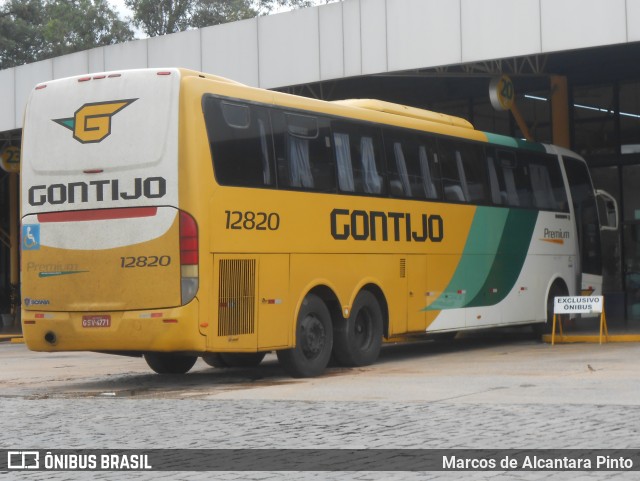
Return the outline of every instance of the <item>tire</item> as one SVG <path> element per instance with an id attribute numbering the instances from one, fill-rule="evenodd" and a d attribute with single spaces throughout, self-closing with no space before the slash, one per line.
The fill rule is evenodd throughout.
<path id="1" fill-rule="evenodd" d="M 159 374 L 185 374 L 191 369 L 197 360 L 197 356 L 192 356 L 168 353 L 146 353 L 144 357 L 147 363 L 152 370 Z"/>
<path id="2" fill-rule="evenodd" d="M 208 353 L 202 356 L 203 361 L 208 365 L 215 368 L 221 369 L 230 367 L 225 361 L 220 353 Z"/>
<path id="3" fill-rule="evenodd" d="M 560 296 L 566 296 L 567 292 L 563 285 L 556 281 L 551 287 L 547 298 L 546 307 L 546 324 L 535 324 L 532 326 L 535 334 L 541 336 L 547 334 L 552 334 L 553 329 L 554 303 L 554 298 Z M 557 323 L 562 322 L 567 319 L 567 315 L 558 315 L 556 321 Z"/>
<path id="4" fill-rule="evenodd" d="M 349 318 L 345 321 L 337 323 L 334 333 L 334 345 L 333 352 L 336 359 L 342 366 L 364 366 L 374 363 L 378 358 L 382 342 L 383 328 L 383 313 L 376 298 L 370 291 L 361 291 L 354 301 Z"/>
<path id="5" fill-rule="evenodd" d="M 303 301 L 298 316 L 296 328 L 295 348 L 277 351 L 278 360 L 286 372 L 293 377 L 299 378 L 306 377 L 314 377 L 323 373 L 330 359 L 333 343 L 333 332 L 330 312 L 323 300 L 314 294 L 308 294 Z"/>

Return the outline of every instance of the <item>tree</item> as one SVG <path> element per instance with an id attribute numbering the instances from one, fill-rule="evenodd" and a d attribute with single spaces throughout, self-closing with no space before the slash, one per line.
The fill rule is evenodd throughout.
<path id="1" fill-rule="evenodd" d="M 47 20 L 43 30 L 44 36 L 49 46 L 48 55 L 57 56 L 88 49 L 132 40 L 134 35 L 128 24 L 121 20 L 116 13 L 105 0 L 57 0 L 48 2 L 45 8 Z"/>
<path id="2" fill-rule="evenodd" d="M 4 0 L 0 0 L 0 70 L 78 51 L 132 40 L 134 36 L 128 21 L 121 20 L 106 0 Z M 132 23 L 150 36 L 154 36 L 245 19 L 267 14 L 280 7 L 300 8 L 336 0 L 125 0 L 125 4 L 133 11 Z"/>
<path id="3" fill-rule="evenodd" d="M 184 30 L 188 27 L 193 7 L 193 0 L 125 0 L 125 5 L 133 11 L 133 18 L 132 22 L 136 27 L 141 28 L 149 37 L 163 35 Z"/>
<path id="4" fill-rule="evenodd" d="M 95 47 L 122 42 L 133 39 L 133 33 L 126 22 L 123 22 L 105 0 L 9 0 L 0 7 L 0 69 L 3 69 Z"/>
<path id="5" fill-rule="evenodd" d="M 270 13 L 277 7 L 285 7 L 299 8 L 314 5 L 314 0 L 125 0 L 125 5 L 133 11 L 133 24 L 144 31 L 148 36 L 157 36 L 176 32 L 192 28 L 197 28 L 250 18 Z"/>
<path id="6" fill-rule="evenodd" d="M 24 1 L 12 0 L 3 5 L 0 9 L 0 69 L 5 69 L 14 66 L 32 62 L 42 57 L 46 42 L 42 33 L 38 28 L 44 23 L 45 16 L 44 7 L 42 0 L 28 0 Z"/>

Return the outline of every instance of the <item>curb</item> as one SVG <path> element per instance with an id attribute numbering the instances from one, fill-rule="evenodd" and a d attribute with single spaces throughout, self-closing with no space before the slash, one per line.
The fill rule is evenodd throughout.
<path id="1" fill-rule="evenodd" d="M 585 335 L 556 335 L 555 340 L 555 344 L 570 343 L 600 343 L 600 336 L 596 334 Z M 640 342 L 640 334 L 616 334 L 612 335 L 602 335 L 602 343 L 638 342 Z M 545 334 L 542 338 L 543 342 L 551 344 L 551 334 Z"/>
<path id="2" fill-rule="evenodd" d="M 0 343 L 6 342 L 15 343 L 23 343 L 24 341 L 22 334 L 0 334 Z"/>

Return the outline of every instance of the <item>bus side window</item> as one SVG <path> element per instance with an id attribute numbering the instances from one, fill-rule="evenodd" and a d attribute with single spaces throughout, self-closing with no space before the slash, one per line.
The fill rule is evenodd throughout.
<path id="1" fill-rule="evenodd" d="M 481 146 L 468 143 L 460 143 L 457 147 L 456 154 L 460 164 L 462 172 L 460 176 L 463 181 L 463 189 L 469 202 L 477 204 L 484 204 L 488 202 L 488 192 L 486 164 L 483 162 L 484 156 L 484 150 Z"/>
<path id="2" fill-rule="evenodd" d="M 518 197 L 519 205 L 522 207 L 534 207 L 530 175 L 530 171 L 528 163 L 525 158 L 518 155 L 517 158 L 516 168 L 513 169 L 513 173 Z"/>
<path id="3" fill-rule="evenodd" d="M 492 202 L 496 205 L 502 205 L 506 203 L 507 198 L 506 189 L 504 186 L 504 179 L 499 178 L 496 168 L 494 159 L 490 154 L 487 158 L 487 164 L 489 176 L 490 189 L 491 193 Z M 501 179 L 502 181 L 502 186 L 501 183 Z"/>
<path id="4" fill-rule="evenodd" d="M 378 130 L 352 123 L 333 121 L 332 127 L 338 170 L 338 181 L 341 191 L 371 194 L 385 194 L 385 182 L 384 171 L 382 164 L 381 138 Z"/>
<path id="5" fill-rule="evenodd" d="M 555 208 L 556 202 L 554 198 L 549 174 L 547 166 L 531 162 L 529 165 L 531 176 L 534 202 L 537 208 L 545 210 L 551 210 Z"/>
<path id="6" fill-rule="evenodd" d="M 466 200 L 462 186 L 460 176 L 460 171 L 452 143 L 447 141 L 438 141 L 438 152 L 440 161 L 443 187 L 445 200 L 460 202 L 465 202 Z"/>
<path id="7" fill-rule="evenodd" d="M 445 196 L 446 200 L 483 204 L 487 202 L 487 176 L 485 164 L 481 161 L 482 155 L 482 147 L 463 142 L 439 141 L 439 152 L 443 157 L 441 167 Z"/>
<path id="8" fill-rule="evenodd" d="M 533 199 L 528 158 L 519 154 L 516 158 L 516 152 L 501 150 L 497 152 L 498 161 L 496 164 L 496 170 L 499 178 L 502 177 L 506 191 L 506 205 L 510 206 L 529 207 L 533 207 Z"/>
<path id="9" fill-rule="evenodd" d="M 334 141 L 337 165 L 339 190 L 345 192 L 354 192 L 355 188 L 351 156 L 351 152 L 349 135 L 345 133 L 334 132 L 333 136 Z"/>
<path id="10" fill-rule="evenodd" d="M 549 174 L 552 191 L 552 196 L 555 201 L 555 205 L 551 208 L 558 211 L 567 212 L 569 211 L 569 203 L 565 186 L 560 166 L 558 161 L 558 157 L 554 155 L 547 155 L 545 159 Z"/>
<path id="11" fill-rule="evenodd" d="M 568 202 L 560 169 L 556 156 L 543 154 L 529 157 L 529 165 L 533 194 L 535 205 L 538 209 L 565 211 L 568 209 Z"/>
<path id="12" fill-rule="evenodd" d="M 205 96 L 203 102 L 205 119 L 216 179 L 222 185 L 254 187 L 261 187 L 273 185 L 274 178 L 273 173 L 272 148 L 267 110 L 262 107 L 254 106 L 218 99 L 212 96 Z"/>
<path id="13" fill-rule="evenodd" d="M 264 185 L 272 185 L 272 180 L 271 167 L 270 154 L 269 156 L 270 150 L 268 144 L 267 126 L 266 125 L 268 119 L 258 119 L 258 123 L 260 143 L 260 156 L 262 161 L 263 173 L 263 177 Z"/>
<path id="14" fill-rule="evenodd" d="M 393 142 L 393 157 L 395 161 L 395 165 L 396 171 L 393 176 L 397 178 L 390 179 L 390 190 L 393 195 L 407 197 L 412 197 L 412 192 L 405 158 L 401 142 Z"/>
<path id="15" fill-rule="evenodd" d="M 506 192 L 506 204 L 510 206 L 520 206 L 520 202 L 516 185 L 515 178 L 516 160 L 515 153 L 502 151 L 498 153 L 498 171 L 501 172 L 504 180 Z"/>
<path id="16" fill-rule="evenodd" d="M 326 192 L 335 192 L 335 184 L 333 164 L 328 136 L 328 122 L 324 119 L 315 116 L 272 110 L 272 121 L 274 128 L 274 137 L 276 148 L 279 186 Z"/>
<path id="17" fill-rule="evenodd" d="M 437 154 L 431 146 L 424 145 L 420 145 L 418 149 L 419 162 L 421 177 L 421 181 L 424 194 L 427 199 L 437 199 L 441 198 L 441 188 L 439 174 Z"/>
<path id="18" fill-rule="evenodd" d="M 410 137 L 395 130 L 389 129 L 385 129 L 383 133 L 386 150 L 387 168 L 389 179 L 390 195 L 394 197 L 402 197 L 407 198 L 420 197 L 421 190 L 416 188 L 415 184 L 414 165 L 418 163 L 414 160 L 415 154 L 413 151 L 415 146 Z"/>
<path id="19" fill-rule="evenodd" d="M 390 191 L 392 196 L 399 197 L 422 199 L 434 199 L 439 198 L 437 167 L 437 158 L 429 140 L 414 133 L 410 134 L 395 130 L 388 129 L 383 132 L 386 152 Z"/>
<path id="20" fill-rule="evenodd" d="M 454 154 L 455 158 L 457 175 L 460 182 L 459 183 L 461 187 L 464 199 L 464 200 L 469 201 L 471 200 L 466 175 L 462 161 L 462 155 L 460 150 L 455 150 Z"/>
<path id="21" fill-rule="evenodd" d="M 383 177 L 378 173 L 377 158 L 374 146 L 374 137 L 362 136 L 360 139 L 360 158 L 362 169 L 362 182 L 364 193 L 381 194 L 383 191 Z"/>

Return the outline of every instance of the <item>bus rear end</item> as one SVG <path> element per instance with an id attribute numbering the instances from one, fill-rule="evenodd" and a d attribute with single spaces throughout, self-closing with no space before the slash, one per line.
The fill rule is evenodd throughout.
<path id="1" fill-rule="evenodd" d="M 180 70 L 143 70 L 97 74 L 52 81 L 39 85 L 34 89 L 27 105 L 23 135 L 21 268 L 22 272 L 22 314 L 24 336 L 29 349 L 41 351 L 89 350 L 134 353 L 202 350 L 197 325 L 198 242 L 197 225 L 189 213 L 179 210 L 178 197 L 178 121 Z"/>

